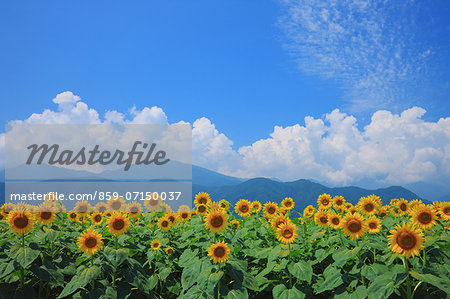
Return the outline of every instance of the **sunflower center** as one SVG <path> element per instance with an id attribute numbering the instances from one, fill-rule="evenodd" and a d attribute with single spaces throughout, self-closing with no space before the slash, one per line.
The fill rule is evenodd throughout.
<path id="1" fill-rule="evenodd" d="M 283 237 L 288 238 L 288 239 L 292 237 L 293 235 L 293 234 L 292 230 L 288 229 L 284 229 L 286 230 L 283 230 Z"/>
<path id="2" fill-rule="evenodd" d="M 51 218 L 52 214 L 51 212 L 42 212 L 40 215 L 41 218 L 45 220 L 47 220 Z"/>
<path id="3" fill-rule="evenodd" d="M 397 242 L 400 247 L 405 250 L 409 250 L 415 247 L 417 240 L 415 236 L 415 235 L 410 232 L 402 232 L 398 235 L 397 240 Z"/>
<path id="4" fill-rule="evenodd" d="M 275 212 L 275 208 L 271 207 L 268 209 L 268 213 L 270 214 L 274 214 Z"/>
<path id="5" fill-rule="evenodd" d="M 184 211 L 181 215 L 181 218 L 185 219 L 188 218 L 188 214 L 185 212 Z"/>
<path id="6" fill-rule="evenodd" d="M 337 200 L 336 203 L 337 206 L 341 206 L 342 205 L 342 201 L 341 200 Z"/>
<path id="7" fill-rule="evenodd" d="M 170 224 L 169 223 L 167 220 L 163 220 L 165 221 L 162 221 L 161 225 L 163 226 L 161 227 L 166 227 Z"/>
<path id="8" fill-rule="evenodd" d="M 173 252 L 173 251 L 170 247 L 167 251 L 167 252 L 170 256 Z"/>
<path id="9" fill-rule="evenodd" d="M 332 222 L 334 225 L 338 225 L 339 223 L 339 219 L 338 218 L 334 218 L 333 217 Z"/>
<path id="10" fill-rule="evenodd" d="M 204 211 L 205 213 L 206 208 L 203 206 L 199 206 L 201 207 L 198 207 L 199 212 L 203 213 Z"/>
<path id="11" fill-rule="evenodd" d="M 87 211 L 87 206 L 80 206 L 79 211 L 81 213 L 86 213 Z"/>
<path id="12" fill-rule="evenodd" d="M 214 249 L 214 255 L 219 258 L 222 258 L 225 254 L 225 249 L 222 247 L 218 247 Z"/>
<path id="13" fill-rule="evenodd" d="M 362 226 L 360 221 L 356 220 L 350 220 L 348 224 L 348 229 L 353 233 L 359 232 L 361 230 Z"/>
<path id="14" fill-rule="evenodd" d="M 418 219 L 421 224 L 429 224 L 431 222 L 432 218 L 429 212 L 425 212 L 426 211 L 422 212 L 419 216 Z"/>
<path id="15" fill-rule="evenodd" d="M 407 209 L 407 207 L 405 203 L 403 203 L 400 205 L 400 209 L 403 211 L 406 211 Z"/>
<path id="16" fill-rule="evenodd" d="M 247 212 L 248 211 L 248 207 L 246 205 L 242 205 L 240 208 L 241 211 L 243 212 Z"/>
<path id="17" fill-rule="evenodd" d="M 113 223 L 113 228 L 116 230 L 120 230 L 124 228 L 125 224 L 124 220 L 120 219 L 116 219 Z"/>
<path id="18" fill-rule="evenodd" d="M 172 216 L 167 217 L 169 218 L 170 222 L 173 222 L 171 223 L 175 222 L 175 218 L 176 217 Z"/>
<path id="19" fill-rule="evenodd" d="M 155 242 L 153 245 L 154 248 L 158 248 L 159 247 L 159 243 Z"/>
<path id="20" fill-rule="evenodd" d="M 221 227 L 224 221 L 222 216 L 218 215 L 216 216 L 214 216 L 211 221 L 211 225 L 216 228 Z"/>
<path id="21" fill-rule="evenodd" d="M 374 229 L 378 228 L 377 227 L 376 223 L 372 222 L 369 223 L 369 228 Z"/>
<path id="22" fill-rule="evenodd" d="M 71 213 L 70 216 L 70 218 L 75 219 L 77 215 L 75 213 Z"/>
<path id="23" fill-rule="evenodd" d="M 290 203 L 289 201 L 285 203 L 286 208 L 287 207 L 290 207 L 291 205 L 291 201 Z"/>
<path id="24" fill-rule="evenodd" d="M 96 215 L 94 219 L 95 219 L 96 222 L 100 222 L 102 219 L 103 218 L 99 215 Z"/>
<path id="25" fill-rule="evenodd" d="M 14 226 L 20 229 L 26 228 L 29 222 L 28 218 L 24 216 L 20 217 L 18 217 L 14 219 Z"/>
<path id="26" fill-rule="evenodd" d="M 113 205 L 111 205 L 114 210 L 116 210 L 120 209 L 121 205 L 121 203 L 117 201 L 116 201 L 111 204 Z"/>
<path id="27" fill-rule="evenodd" d="M 328 223 L 327 222 L 327 217 L 325 216 L 321 216 L 320 218 L 320 222 L 324 224 Z"/>
<path id="28" fill-rule="evenodd" d="M 94 237 L 90 237 L 86 238 L 84 243 L 87 248 L 94 248 L 97 244 L 97 239 Z"/>
<path id="29" fill-rule="evenodd" d="M 374 205 L 370 203 L 367 203 L 365 206 L 365 210 L 368 212 L 370 212 L 374 210 Z"/>
<path id="30" fill-rule="evenodd" d="M 328 205 L 329 204 L 329 200 L 326 198 L 322 200 L 323 205 Z"/>
<path id="31" fill-rule="evenodd" d="M 158 205 L 158 201 L 154 199 L 151 199 L 149 203 L 151 206 L 155 206 Z"/>
<path id="32" fill-rule="evenodd" d="M 443 212 L 444 210 L 444 214 L 449 215 L 450 213 L 450 207 L 445 207 L 447 208 L 444 208 Z"/>
<path id="33" fill-rule="evenodd" d="M 137 207 L 132 207 L 130 210 L 131 213 L 136 214 L 140 211 L 139 210 Z"/>
<path id="34" fill-rule="evenodd" d="M 101 212 L 105 212 L 106 211 L 106 207 L 102 206 L 98 208 L 98 211 Z"/>

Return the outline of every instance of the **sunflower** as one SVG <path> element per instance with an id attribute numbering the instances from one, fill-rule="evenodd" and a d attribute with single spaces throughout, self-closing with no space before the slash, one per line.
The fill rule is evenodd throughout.
<path id="1" fill-rule="evenodd" d="M 82 215 L 85 215 L 90 211 L 91 207 L 89 203 L 85 201 L 78 201 L 75 206 L 74 209 L 74 211 Z"/>
<path id="2" fill-rule="evenodd" d="M 218 211 L 210 211 L 205 219 L 205 226 L 210 232 L 215 233 L 221 232 L 223 229 L 227 227 L 228 223 L 228 217 L 224 212 Z"/>
<path id="3" fill-rule="evenodd" d="M 171 225 L 173 225 L 177 222 L 178 216 L 178 214 L 173 212 L 169 212 L 165 214 L 165 216 L 171 223 Z"/>
<path id="4" fill-rule="evenodd" d="M 96 225 L 100 225 L 103 221 L 103 214 L 98 212 L 93 213 L 91 216 L 90 215 L 92 222 Z"/>
<path id="5" fill-rule="evenodd" d="M 128 228 L 129 224 L 129 219 L 121 213 L 113 213 L 107 222 L 108 228 L 110 233 L 119 236 L 126 232 Z"/>
<path id="6" fill-rule="evenodd" d="M 333 212 L 333 213 L 328 214 L 328 224 L 335 229 L 339 229 L 341 226 L 341 220 L 340 216 Z"/>
<path id="7" fill-rule="evenodd" d="M 159 196 L 155 198 L 153 197 L 155 196 L 149 196 L 145 199 L 144 204 L 145 208 L 146 207 L 149 212 L 158 212 L 160 209 L 161 202 L 162 200 Z"/>
<path id="8" fill-rule="evenodd" d="M 353 214 L 358 213 L 358 208 L 354 206 L 351 207 L 347 209 L 347 213 Z"/>
<path id="9" fill-rule="evenodd" d="M 14 204 L 10 203 L 6 203 L 2 205 L 1 209 L 3 214 L 7 215 L 8 214 L 14 210 Z"/>
<path id="10" fill-rule="evenodd" d="M 22 235 L 23 234 L 25 234 L 33 229 L 34 223 L 33 215 L 29 212 L 9 212 L 8 217 L 7 215 L 7 220 L 11 229 L 12 229 L 14 233 Z"/>
<path id="11" fill-rule="evenodd" d="M 161 230 L 166 231 L 170 229 L 172 225 L 171 221 L 166 217 L 161 217 L 158 222 L 158 226 Z"/>
<path id="12" fill-rule="evenodd" d="M 415 199 L 411 201 L 410 200 L 409 205 L 410 209 L 413 210 L 418 206 L 423 204 L 421 200 Z"/>
<path id="13" fill-rule="evenodd" d="M 69 212 L 67 215 L 70 221 L 75 222 L 79 221 L 78 220 L 78 216 L 77 213 L 72 211 L 73 212 Z"/>
<path id="14" fill-rule="evenodd" d="M 136 202 L 133 202 L 127 206 L 127 208 L 130 218 L 138 218 L 142 212 L 143 210 L 142 206 L 140 203 Z"/>
<path id="15" fill-rule="evenodd" d="M 317 201 L 320 209 L 327 209 L 331 207 L 331 196 L 328 194 L 325 193 L 320 195 L 319 196 Z"/>
<path id="16" fill-rule="evenodd" d="M 277 213 L 278 209 L 278 205 L 276 203 L 270 202 L 268 202 L 264 204 L 264 215 L 270 218 L 274 217 Z"/>
<path id="17" fill-rule="evenodd" d="M 103 244 L 102 235 L 96 231 L 91 228 L 89 228 L 86 232 L 82 232 L 80 237 L 78 239 L 78 246 L 79 250 L 86 254 L 92 255 L 94 254 L 103 247 Z"/>
<path id="18" fill-rule="evenodd" d="M 180 219 L 182 221 L 188 221 L 191 217 L 191 213 L 186 211 L 181 211 L 183 212 L 178 212 L 178 219 Z"/>
<path id="19" fill-rule="evenodd" d="M 333 205 L 336 209 L 340 209 L 344 208 L 345 200 L 343 196 L 335 196 L 332 200 Z"/>
<path id="20" fill-rule="evenodd" d="M 395 198 L 393 199 L 391 199 L 390 204 L 392 206 L 396 206 L 398 204 L 399 200 L 400 199 Z"/>
<path id="21" fill-rule="evenodd" d="M 151 248 L 154 250 L 159 250 L 161 246 L 161 244 L 159 240 L 153 240 L 151 243 Z"/>
<path id="22" fill-rule="evenodd" d="M 245 199 L 242 199 L 238 201 L 235 206 L 235 211 L 238 215 L 242 217 L 246 217 L 250 215 L 251 211 L 251 205 L 249 201 Z"/>
<path id="23" fill-rule="evenodd" d="M 423 204 L 417 206 L 412 210 L 411 215 L 411 223 L 417 227 L 423 230 L 426 230 L 432 228 L 436 223 L 436 216 L 431 206 L 427 206 Z"/>
<path id="24" fill-rule="evenodd" d="M 209 209 L 212 210 L 221 210 L 223 209 L 218 202 L 215 202 L 211 201 L 208 205 Z"/>
<path id="25" fill-rule="evenodd" d="M 191 213 L 190 212 L 191 210 L 189 206 L 185 205 L 180 205 L 178 209 L 178 213 L 185 212 Z"/>
<path id="26" fill-rule="evenodd" d="M 389 214 L 389 207 L 387 206 L 382 206 L 378 211 L 377 213 L 378 217 L 383 218 Z"/>
<path id="27" fill-rule="evenodd" d="M 343 229 L 345 234 L 347 235 L 352 239 L 357 239 L 364 235 L 364 234 L 366 230 L 366 225 L 364 221 L 364 219 L 359 213 L 356 213 L 352 214 L 347 214 L 342 220 L 342 227 Z"/>
<path id="28" fill-rule="evenodd" d="M 276 231 L 278 240 L 286 244 L 290 244 L 290 243 L 294 242 L 297 237 L 297 230 L 296 225 L 291 222 L 287 222 L 289 223 L 284 223 L 279 226 Z"/>
<path id="29" fill-rule="evenodd" d="M 7 215 L 3 213 L 4 212 L 0 210 L 0 221 L 1 221 L 5 220 Z"/>
<path id="30" fill-rule="evenodd" d="M 208 256 L 211 256 L 210 260 L 213 260 L 214 263 L 223 263 L 227 261 L 229 257 L 230 251 L 227 244 L 223 241 L 220 241 L 211 245 L 209 248 Z"/>
<path id="31" fill-rule="evenodd" d="M 171 205 L 166 204 L 168 203 L 162 202 L 160 205 L 160 211 L 165 213 L 172 212 L 172 210 L 170 206 Z"/>
<path id="32" fill-rule="evenodd" d="M 38 209 L 37 213 L 35 213 L 35 216 L 37 223 L 45 225 L 48 224 L 52 223 L 55 219 L 56 216 L 54 212 L 52 212 L 49 206 L 45 204 L 41 206 Z"/>
<path id="33" fill-rule="evenodd" d="M 203 215 L 207 214 L 208 210 L 208 207 L 207 206 L 203 204 L 199 204 L 197 207 L 197 213 L 201 215 Z"/>
<path id="34" fill-rule="evenodd" d="M 403 215 L 407 213 L 408 213 L 408 201 L 403 198 L 401 198 L 397 204 L 397 206 L 401 215 Z"/>
<path id="35" fill-rule="evenodd" d="M 295 204 L 295 203 L 292 198 L 288 197 L 287 197 L 281 202 L 281 206 L 288 210 L 290 210 L 294 208 Z"/>
<path id="36" fill-rule="evenodd" d="M 393 252 L 399 253 L 407 258 L 412 257 L 419 254 L 420 249 L 424 248 L 424 234 L 418 229 L 409 225 L 410 224 L 403 223 L 403 225 L 396 225 L 395 229 L 391 230 L 388 237 L 389 241 L 389 246 Z"/>
<path id="37" fill-rule="evenodd" d="M 380 207 L 378 202 L 373 199 L 373 197 L 369 196 L 367 197 L 361 197 L 359 203 L 358 201 L 357 207 L 361 213 L 369 216 L 372 215 L 376 214 L 379 208 Z"/>
<path id="38" fill-rule="evenodd" d="M 288 218 L 283 215 L 278 215 L 274 217 L 273 216 L 271 223 L 271 225 L 274 230 L 276 230 L 281 224 L 286 223 L 290 221 Z"/>
<path id="39" fill-rule="evenodd" d="M 396 217 L 400 217 L 402 214 L 400 210 L 397 206 L 393 206 L 391 210 L 391 212 L 392 216 Z"/>
<path id="40" fill-rule="evenodd" d="M 114 197 L 116 198 L 111 198 L 108 202 L 108 208 L 109 208 L 111 212 L 124 212 L 126 211 L 125 204 L 126 206 L 125 200 L 121 197 Z"/>
<path id="41" fill-rule="evenodd" d="M 228 210 L 230 206 L 230 204 L 227 200 L 223 199 L 219 201 L 219 205 L 224 209 Z"/>
<path id="42" fill-rule="evenodd" d="M 261 203 L 258 201 L 253 201 L 251 204 L 251 208 L 253 213 L 257 214 L 261 211 L 262 207 Z"/>
<path id="43" fill-rule="evenodd" d="M 366 225 L 369 233 L 374 234 L 380 232 L 382 225 L 380 219 L 374 216 L 370 216 L 366 221 Z"/>
<path id="44" fill-rule="evenodd" d="M 314 218 L 315 223 L 324 228 L 328 226 L 328 215 L 326 211 L 320 210 L 319 211 L 315 213 Z"/>
<path id="45" fill-rule="evenodd" d="M 303 211 L 303 218 L 308 218 L 314 215 L 315 211 L 315 209 L 312 205 L 308 205 Z"/>
<path id="46" fill-rule="evenodd" d="M 230 222 L 232 226 L 234 229 L 238 229 L 240 226 L 240 224 L 238 220 L 233 220 Z"/>
<path id="47" fill-rule="evenodd" d="M 194 203 L 198 208 L 198 205 L 202 204 L 204 205 L 208 205 L 211 201 L 210 195 L 208 193 L 204 192 L 199 192 L 195 197 Z"/>
<path id="48" fill-rule="evenodd" d="M 440 206 L 439 211 L 442 218 L 446 220 L 450 220 L 450 203 L 448 202 L 443 202 L 445 203 L 441 203 Z"/>
<path id="49" fill-rule="evenodd" d="M 171 247 L 169 247 L 165 249 L 166 254 L 170 256 L 171 255 L 174 253 L 174 249 Z"/>
<path id="50" fill-rule="evenodd" d="M 106 212 L 108 208 L 106 204 L 107 203 L 101 202 L 100 202 L 96 204 L 94 208 L 95 211 L 100 213 L 104 213 Z"/>

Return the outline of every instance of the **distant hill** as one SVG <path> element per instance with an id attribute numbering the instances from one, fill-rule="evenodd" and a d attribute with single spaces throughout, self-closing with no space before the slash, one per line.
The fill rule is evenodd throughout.
<path id="1" fill-rule="evenodd" d="M 247 179 L 244 179 L 228 176 L 197 166 L 193 165 L 192 168 L 192 178 L 193 184 L 204 186 L 223 186 L 236 185 L 245 181 Z"/>
<path id="2" fill-rule="evenodd" d="M 327 193 L 333 196 L 338 195 L 342 195 L 348 202 L 356 203 L 361 197 L 373 194 L 380 196 L 384 204 L 388 204 L 391 198 L 404 198 L 408 200 L 417 199 L 422 199 L 414 193 L 400 186 L 395 186 L 373 190 L 369 190 L 353 186 L 347 187 L 330 188 L 304 179 L 291 182 L 277 182 L 264 178 L 257 178 L 248 180 L 237 185 L 215 187 L 207 186 L 193 185 L 193 194 L 200 192 L 208 192 L 214 200 L 219 200 L 223 198 L 234 204 L 240 199 L 258 200 L 263 203 L 268 201 L 279 202 L 286 197 L 292 197 L 296 203 L 296 209 L 301 210 L 309 204 L 317 205 L 317 199 L 320 194 Z"/>

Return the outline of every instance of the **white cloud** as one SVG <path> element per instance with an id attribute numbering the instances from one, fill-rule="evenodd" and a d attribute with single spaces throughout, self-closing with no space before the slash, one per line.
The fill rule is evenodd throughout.
<path id="1" fill-rule="evenodd" d="M 282 0 L 286 13 L 278 21 L 286 36 L 285 45 L 295 59 L 301 71 L 336 81 L 342 86 L 351 109 L 355 111 L 368 110 L 374 111 L 381 108 L 408 107 L 413 99 L 418 99 L 414 89 L 422 84 L 425 78 L 430 75 L 430 61 L 433 57 L 434 52 L 432 41 L 426 39 L 430 32 L 420 32 L 421 26 L 417 22 L 427 22 L 416 16 L 417 11 L 421 11 L 420 3 L 409 1 L 356 1 L 348 0 L 336 1 Z"/>
<path id="2" fill-rule="evenodd" d="M 337 185 L 346 185 L 360 181 L 369 180 L 382 184 L 401 184 L 422 181 L 436 180 L 443 182 L 450 177 L 450 118 L 441 119 L 437 122 L 426 122 L 420 118 L 426 113 L 422 108 L 414 107 L 404 111 L 399 115 L 386 111 L 378 111 L 373 114 L 371 121 L 362 131 L 358 129 L 356 119 L 336 110 L 325 116 L 325 123 L 321 119 L 305 118 L 305 126 L 297 125 L 284 128 L 276 127 L 270 138 L 260 140 L 249 146 L 242 147 L 239 152 L 242 156 L 241 170 L 245 170 L 254 175 L 273 176 L 285 179 L 311 178 Z"/>
<path id="3" fill-rule="evenodd" d="M 131 122 L 131 123 L 138 124 L 167 124 L 168 122 L 167 117 L 164 111 L 160 108 L 156 106 L 154 106 L 150 108 L 146 107 L 139 111 L 135 109 L 137 108 L 133 106 L 131 110 L 131 114 L 133 114 L 134 118 Z"/>
<path id="4" fill-rule="evenodd" d="M 208 118 L 203 117 L 198 119 L 193 123 L 192 136 L 192 140 L 193 160 L 194 164 L 227 173 L 234 171 L 237 165 L 238 156 L 236 152 L 232 150 L 232 144 L 234 143 L 223 134 L 218 132 L 218 131 Z"/>
<path id="5" fill-rule="evenodd" d="M 450 117 L 442 118 L 435 122 L 429 122 L 422 119 L 427 111 L 417 106 L 396 114 L 383 109 L 372 114 L 370 123 L 360 130 L 356 118 L 336 109 L 319 119 L 308 116 L 304 118 L 304 123 L 286 127 L 275 126 L 269 137 L 234 150 L 232 140 L 224 134 L 206 117 L 196 119 L 192 125 L 192 160 L 193 164 L 231 175 L 243 177 L 277 177 L 284 180 L 293 180 L 301 178 L 309 178 L 335 185 L 357 184 L 362 181 L 369 181 L 379 185 L 402 184 L 423 181 L 444 182 L 450 180 Z M 58 100 L 58 111 L 46 110 L 40 114 L 34 114 L 24 121 L 28 123 L 146 123 L 168 123 L 168 119 L 163 109 L 155 106 L 138 110 L 134 107 L 126 114 L 113 110 L 106 112 L 102 120 L 94 109 L 90 108 L 78 97 L 68 93 L 62 93 L 74 100 Z M 0 134 L 0 168 L 4 163 L 4 134 Z M 113 136 L 105 135 L 106 140 L 114 140 Z"/>

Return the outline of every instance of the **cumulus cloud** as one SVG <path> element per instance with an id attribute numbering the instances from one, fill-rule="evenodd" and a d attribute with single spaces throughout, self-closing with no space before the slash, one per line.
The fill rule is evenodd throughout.
<path id="1" fill-rule="evenodd" d="M 348 0 L 336 1 L 282 0 L 286 12 L 278 21 L 286 36 L 284 44 L 298 64 L 299 69 L 303 72 L 334 80 L 342 86 L 350 108 L 355 111 L 381 109 L 379 108 L 408 107 L 413 99 L 418 99 L 416 90 L 432 72 L 430 61 L 435 57 L 438 50 L 434 40 L 428 38 L 430 33 L 426 27 L 432 19 L 424 13 L 418 18 L 418 13 L 425 10 L 420 6 L 430 4 L 411 1 L 358 1 Z M 442 28 L 433 28 L 435 33 L 439 29 L 446 35 L 448 22 L 444 20 Z M 435 27 L 440 23 L 435 22 Z"/>
<path id="2" fill-rule="evenodd" d="M 333 185 L 346 185 L 369 181 L 376 185 L 406 184 L 421 181 L 444 182 L 450 180 L 450 117 L 442 118 L 434 122 L 424 121 L 425 110 L 419 107 L 413 107 L 398 114 L 385 110 L 379 110 L 372 114 L 370 123 L 359 129 L 357 118 L 336 109 L 321 118 L 305 117 L 303 123 L 285 127 L 275 126 L 270 136 L 238 149 L 233 149 L 233 140 L 220 131 L 206 116 L 195 120 L 192 125 L 192 160 L 193 164 L 231 175 L 242 177 L 277 177 L 284 180 L 295 180 L 301 178 L 315 179 Z M 127 114 L 113 110 L 109 111 L 102 117 L 79 98 L 71 93 L 56 96 L 57 111 L 47 109 L 42 113 L 32 115 L 23 122 L 28 123 L 49 123 L 53 124 L 74 123 L 146 123 L 164 124 L 169 123 L 165 112 L 159 107 L 145 107 L 140 111 L 133 106 Z M 0 167 L 4 166 L 4 142 L 5 134 L 0 134 Z M 105 134 L 106 139 L 113 140 L 113 138 Z M 181 120 L 180 124 L 187 123 Z"/>
<path id="3" fill-rule="evenodd" d="M 450 177 L 450 118 L 443 118 L 436 122 L 426 122 L 422 118 L 426 111 L 418 106 L 403 111 L 400 115 L 385 111 L 378 111 L 374 113 L 369 124 L 361 130 L 358 129 L 356 119 L 336 109 L 325 116 L 325 120 L 306 117 L 304 126 L 296 125 L 284 128 L 276 126 L 270 138 L 259 140 L 251 145 L 240 148 L 239 152 L 242 157 L 242 167 L 253 175 L 274 176 L 284 179 L 311 178 L 335 185 L 346 185 L 365 180 L 369 180 L 382 184 L 400 184 L 432 180 L 444 181 Z"/>

